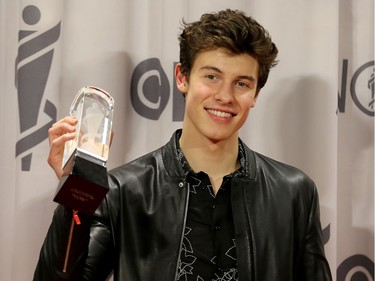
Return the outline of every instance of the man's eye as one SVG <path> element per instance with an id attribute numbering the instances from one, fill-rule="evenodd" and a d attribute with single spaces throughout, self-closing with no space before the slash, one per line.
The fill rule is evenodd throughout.
<path id="1" fill-rule="evenodd" d="M 208 74 L 210 75 L 206 75 L 206 79 L 207 78 L 211 80 L 215 79 L 217 77 L 214 75 Z"/>
<path id="2" fill-rule="evenodd" d="M 240 87 L 249 87 L 249 85 L 247 83 L 240 81 L 237 83 Z"/>

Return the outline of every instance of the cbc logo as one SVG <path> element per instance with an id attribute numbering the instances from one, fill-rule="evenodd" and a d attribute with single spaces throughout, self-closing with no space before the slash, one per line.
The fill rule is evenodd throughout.
<path id="1" fill-rule="evenodd" d="M 375 88 L 374 75 L 374 61 L 370 61 L 359 68 L 354 74 L 352 78 L 350 86 L 350 90 L 353 101 L 360 110 L 366 114 L 370 116 L 374 116 L 374 92 Z"/>

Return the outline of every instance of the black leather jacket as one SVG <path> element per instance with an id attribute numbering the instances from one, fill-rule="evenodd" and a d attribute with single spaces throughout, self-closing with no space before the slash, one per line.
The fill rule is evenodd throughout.
<path id="1" fill-rule="evenodd" d="M 61 206 L 56 209 L 52 223 L 40 253 L 40 257 L 33 280 L 105 280 L 113 269 L 114 280 L 123 281 L 175 281 L 189 198 L 189 188 L 182 169 L 177 158 L 175 133 L 168 144 L 157 150 L 110 172 L 110 181 L 111 189 L 93 217 L 88 218 L 81 215 L 81 225 L 75 226 L 69 258 L 67 272 L 62 272 L 72 214 L 69 210 Z M 329 265 L 325 257 L 319 215 L 319 207 L 317 190 L 312 180 L 296 168 L 278 162 L 252 151 L 244 145 L 246 157 L 246 178 L 232 178 L 232 204 L 235 228 L 239 277 L 240 281 L 322 281 L 331 280 Z"/>

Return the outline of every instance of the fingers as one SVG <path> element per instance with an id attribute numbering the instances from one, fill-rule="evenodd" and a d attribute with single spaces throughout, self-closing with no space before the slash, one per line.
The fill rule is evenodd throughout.
<path id="1" fill-rule="evenodd" d="M 62 119 L 61 119 L 52 125 L 48 132 L 50 146 L 53 142 L 57 141 L 58 144 L 67 140 L 71 139 L 71 134 L 69 133 L 74 133 L 75 131 L 75 126 L 78 122 L 76 118 L 69 116 L 66 117 Z"/>
<path id="2" fill-rule="evenodd" d="M 78 122 L 76 118 L 69 116 L 64 118 L 63 118 L 52 125 L 48 132 L 50 146 L 50 150 L 49 155 L 47 161 L 48 163 L 55 172 L 58 178 L 62 177 L 63 172 L 62 168 L 62 164 L 64 149 L 65 142 L 71 140 L 75 139 L 75 131 L 77 122 Z"/>

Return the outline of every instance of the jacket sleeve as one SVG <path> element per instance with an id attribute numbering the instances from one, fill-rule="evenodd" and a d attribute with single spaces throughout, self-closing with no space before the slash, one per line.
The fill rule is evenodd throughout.
<path id="1" fill-rule="evenodd" d="M 109 224 L 103 217 L 101 209 L 103 209 L 104 202 L 91 218 L 80 213 L 79 216 L 81 224 L 77 225 L 73 219 L 73 214 L 72 210 L 60 205 L 56 208 L 51 224 L 44 242 L 41 249 L 38 263 L 34 275 L 33 281 L 54 281 L 63 280 L 68 281 L 87 280 L 106 280 L 113 267 L 113 246 L 111 233 Z M 70 236 L 71 238 L 69 253 L 67 252 Z M 73 224 L 73 231 L 70 229 Z"/>
<path id="2" fill-rule="evenodd" d="M 309 216 L 307 233 L 305 243 L 304 259 L 305 277 L 305 281 L 314 281 L 318 280 L 323 281 L 331 281 L 332 279 L 329 265 L 327 260 L 325 256 L 323 238 L 320 220 L 320 214 L 319 199 L 316 187 L 314 185 L 313 191 L 311 208 Z"/>

